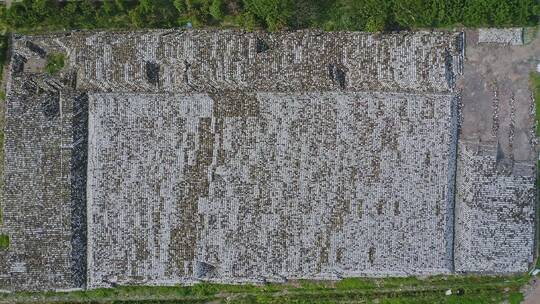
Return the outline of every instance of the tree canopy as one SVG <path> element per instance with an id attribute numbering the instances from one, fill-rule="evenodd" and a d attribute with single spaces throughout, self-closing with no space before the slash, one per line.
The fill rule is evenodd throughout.
<path id="1" fill-rule="evenodd" d="M 13 31 L 30 31 L 72 29 L 115 28 L 159 28 L 182 27 L 189 22 L 194 26 L 238 26 L 250 29 L 261 28 L 270 30 L 293 29 L 312 27 L 328 30 L 354 30 L 377 31 L 416 28 L 430 28 L 460 26 L 476 27 L 487 26 L 505 27 L 510 26 L 521 26 L 537 24 L 540 10 L 539 0 L 141 0 L 137 1 L 117 0 L 106 0 L 97 2 L 89 0 L 72 1 L 38 0 L 25 0 L 13 3 L 9 8 L 0 7 L 0 25 L 5 29 Z"/>

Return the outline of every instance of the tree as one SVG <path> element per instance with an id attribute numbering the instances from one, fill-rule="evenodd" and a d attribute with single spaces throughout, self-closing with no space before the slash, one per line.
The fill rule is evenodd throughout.
<path id="1" fill-rule="evenodd" d="M 7 16 L 7 11 L 5 6 L 4 5 L 0 5 L 0 32 L 4 32 L 8 29 Z M 2 64 L 1 64 L 4 60 L 6 58 L 2 57 L 5 47 L 2 43 L 3 41 L 4 35 L 0 35 L 0 68 L 2 68 Z"/>
<path id="2" fill-rule="evenodd" d="M 265 23 L 270 31 L 275 31 L 286 27 L 294 14 L 294 4 L 292 0 L 244 0 L 245 8 L 251 13 Z"/>
<path id="3" fill-rule="evenodd" d="M 337 2 L 329 9 L 329 13 L 324 27 L 328 30 L 358 30 L 381 31 L 386 29 L 391 13 L 390 1 L 366 0 L 361 1 L 347 0 L 342 0 Z"/>
<path id="4" fill-rule="evenodd" d="M 489 13 L 491 9 L 490 5 L 494 2 L 486 0 L 466 0 L 464 10 L 463 23 L 468 26 L 476 27 L 481 26 L 485 26 L 489 24 Z"/>
<path id="5" fill-rule="evenodd" d="M 210 15 L 216 20 L 222 20 L 224 16 L 223 7 L 223 1 L 221 0 L 213 0 L 209 10 Z"/>
<path id="6" fill-rule="evenodd" d="M 117 9 L 116 5 L 111 1 L 113 0 L 104 0 L 99 11 L 99 14 L 105 16 L 112 16 L 116 14 L 117 13 Z"/>
<path id="7" fill-rule="evenodd" d="M 81 28 L 86 28 L 86 29 L 95 27 L 96 16 L 97 12 L 93 2 L 89 0 L 82 0 L 84 1 L 78 2 L 79 15 L 78 22 L 78 23 Z"/>
<path id="8" fill-rule="evenodd" d="M 511 25 L 512 23 L 512 14 L 511 9 L 509 5 L 506 1 L 500 1 L 494 5 L 493 10 L 492 16 L 491 20 L 492 24 L 501 25 Z"/>
<path id="9" fill-rule="evenodd" d="M 117 9 L 118 10 L 122 12 L 125 12 L 127 8 L 126 5 L 126 0 L 115 0 L 115 6 Z"/>
<path id="10" fill-rule="evenodd" d="M 51 16 L 53 13 L 54 8 L 56 5 L 56 3 L 50 0 L 34 0 L 32 3 L 31 7 L 33 12 L 34 12 L 42 18 Z"/>
<path id="11" fill-rule="evenodd" d="M 58 19 L 59 24 L 66 28 L 71 28 L 75 27 L 76 21 L 76 17 L 78 16 L 77 9 L 78 11 L 77 3 L 75 2 L 68 2 L 62 9 L 60 13 L 61 18 Z"/>
<path id="12" fill-rule="evenodd" d="M 115 22 L 114 17 L 120 14 L 120 12 L 115 4 L 112 0 L 104 0 L 100 8 L 96 13 L 96 27 L 105 28 L 113 26 Z"/>
<path id="13" fill-rule="evenodd" d="M 173 3 L 177 11 L 181 14 L 185 13 L 186 11 L 186 4 L 184 0 L 174 0 L 174 2 Z"/>
<path id="14" fill-rule="evenodd" d="M 132 26 L 144 28 L 183 26 L 189 21 L 195 26 L 201 26 L 213 21 L 218 21 L 223 24 L 235 24 L 251 30 L 259 26 L 273 31 L 289 27 L 295 28 L 322 27 L 327 30 L 354 30 L 377 31 L 406 28 L 432 28 L 462 25 L 471 27 L 490 26 L 524 26 L 538 24 L 540 11 L 540 0 L 141 0 L 137 1 L 119 0 L 107 0 L 99 1 L 89 0 L 67 1 L 44 0 L 13 1 L 9 8 L 0 5 L 0 29 L 10 31 L 40 28 L 59 29 L 126 27 Z"/>
<path id="15" fill-rule="evenodd" d="M 164 0 L 140 0 L 138 5 L 136 7 L 129 11 L 129 16 L 132 24 L 137 27 L 141 28 L 144 27 L 152 28 L 161 27 L 171 27 L 176 25 L 177 18 L 178 14 L 172 1 Z"/>
<path id="16" fill-rule="evenodd" d="M 370 17 L 367 22 L 365 28 L 366 31 L 371 32 L 377 32 L 384 31 L 385 27 L 385 21 L 380 18 L 374 17 Z"/>
<path id="17" fill-rule="evenodd" d="M 434 16 L 433 11 L 433 7 L 427 6 L 425 1 L 419 0 L 403 0 L 394 2 L 393 12 L 395 20 L 401 27 L 409 28 L 420 27 L 430 27 L 434 22 Z"/>
<path id="18" fill-rule="evenodd" d="M 439 25 L 446 26 L 453 25 L 457 23 L 463 23 L 463 15 L 465 3 L 465 0 L 444 0 L 442 1 L 438 1 L 439 9 L 438 20 L 439 18 Z"/>
<path id="19" fill-rule="evenodd" d="M 21 2 L 16 2 L 12 3 L 9 9 L 7 9 L 5 15 L 6 19 L 6 23 L 10 27 L 19 28 L 26 27 L 30 27 L 34 25 L 39 21 L 36 16 L 32 9 L 32 0 L 25 0 Z"/>
<path id="20" fill-rule="evenodd" d="M 249 31 L 254 31 L 257 26 L 256 18 L 255 17 L 252 13 L 248 12 L 245 12 L 242 14 L 237 15 L 235 19 L 236 23 L 245 29 Z"/>
<path id="21" fill-rule="evenodd" d="M 535 0 L 514 0 L 511 6 L 512 23 L 518 25 L 534 25 L 538 24 L 538 20 L 540 15 L 540 2 Z"/>

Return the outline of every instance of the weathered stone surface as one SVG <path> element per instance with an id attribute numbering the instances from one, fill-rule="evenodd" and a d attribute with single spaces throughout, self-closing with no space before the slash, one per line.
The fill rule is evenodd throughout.
<path id="1" fill-rule="evenodd" d="M 44 58 L 45 58 L 47 54 L 45 50 L 31 41 L 27 40 L 29 41 L 26 41 L 26 45 L 28 48 L 30 50 L 38 55 L 39 57 Z"/>
<path id="2" fill-rule="evenodd" d="M 11 67 L 11 71 L 12 77 L 18 76 L 23 72 L 25 63 L 27 62 L 27 59 L 23 56 L 19 54 L 14 54 L 12 58 Z"/>
<path id="3" fill-rule="evenodd" d="M 145 67 L 146 77 L 148 82 L 154 85 L 158 85 L 159 81 L 159 74 L 160 68 L 158 64 L 154 62 L 148 61 L 145 63 Z"/>
<path id="4" fill-rule="evenodd" d="M 194 91 L 203 93 L 214 90 L 291 91 L 335 91 L 342 84 L 329 77 L 327 65 L 339 63 L 341 71 L 347 71 L 347 91 L 396 91 L 447 92 L 454 86 L 447 79 L 448 68 L 457 71 L 461 65 L 461 52 L 457 43 L 461 38 L 461 33 L 427 32 L 408 32 L 379 35 L 355 32 L 339 32 L 329 33 L 306 31 L 276 33 L 248 32 L 233 30 L 218 31 L 214 30 L 155 30 L 138 32 L 75 32 L 70 35 L 22 37 L 14 43 L 23 55 L 36 55 L 23 45 L 29 39 L 42 48 L 62 49 L 70 53 L 69 64 L 79 69 L 78 89 L 102 92 L 181 92 Z M 149 82 L 146 76 L 148 61 L 161 66 L 159 86 Z M 448 56 L 452 57 L 452 66 L 447 67 Z"/>
<path id="5" fill-rule="evenodd" d="M 43 290 L 79 287 L 76 277 L 82 274 L 73 272 L 74 262 L 71 255 L 85 249 L 72 243 L 74 233 L 70 225 L 73 207 L 70 203 L 71 189 L 70 169 L 72 165 L 72 131 L 79 126 L 72 121 L 73 96 L 67 91 L 57 91 L 46 85 L 46 76 L 26 76 L 12 80 L 6 104 L 5 153 L 5 188 L 2 205 L 3 224 L 2 231 L 10 237 L 9 249 L 0 251 L 0 290 Z"/>
<path id="6" fill-rule="evenodd" d="M 523 45 L 523 28 L 482 28 L 478 30 L 479 32 L 478 43 L 493 43 L 515 45 Z"/>
<path id="7" fill-rule="evenodd" d="M 486 272 L 495 273 L 526 272 L 533 261 L 535 238 L 535 199 L 536 191 L 535 187 L 534 166 L 529 164 L 524 165 L 519 163 L 514 164 L 515 174 L 506 174 L 498 172 L 496 164 L 496 150 L 494 144 L 466 143 L 460 143 L 457 180 L 455 249 L 455 270 L 459 272 Z"/>
<path id="8" fill-rule="evenodd" d="M 186 281 L 202 276 L 200 264 L 211 265 L 215 268 L 207 279 L 229 282 L 284 278 L 332 278 L 336 276 L 443 273 L 451 272 L 453 191 L 449 186 L 454 174 L 449 167 L 455 159 L 455 99 L 452 95 L 372 93 L 259 93 L 244 102 L 256 103 L 257 112 L 239 111 L 233 114 L 216 111 L 222 94 L 216 94 L 213 101 L 207 94 L 176 95 L 160 94 L 95 94 L 90 96 L 88 210 L 89 287 L 107 286 L 106 280 L 125 284 L 155 284 Z"/>

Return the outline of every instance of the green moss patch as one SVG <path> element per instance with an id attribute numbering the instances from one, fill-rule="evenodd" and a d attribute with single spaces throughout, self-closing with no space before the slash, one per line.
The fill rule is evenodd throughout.
<path id="1" fill-rule="evenodd" d="M 64 66 L 65 62 L 64 54 L 58 53 L 56 54 L 51 54 L 47 57 L 46 72 L 52 75 L 58 73 Z"/>
<path id="2" fill-rule="evenodd" d="M 0 249 L 7 249 L 9 246 L 9 236 L 2 234 L 0 236 Z"/>

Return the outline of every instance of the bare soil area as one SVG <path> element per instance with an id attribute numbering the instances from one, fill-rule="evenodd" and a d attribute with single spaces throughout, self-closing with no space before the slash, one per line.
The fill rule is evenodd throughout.
<path id="1" fill-rule="evenodd" d="M 501 162 L 532 162 L 537 157 L 533 143 L 535 137 L 534 131 L 535 119 L 534 112 L 532 107 L 533 103 L 529 86 L 529 75 L 540 58 L 540 39 L 536 39 L 527 45 L 519 46 L 512 46 L 497 44 L 478 44 L 478 32 L 472 30 L 466 32 L 466 49 L 463 82 L 459 84 L 462 88 L 463 118 L 460 139 L 484 142 L 497 142 Z"/>

